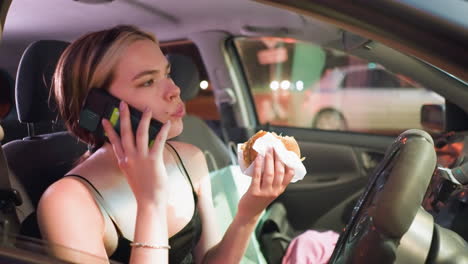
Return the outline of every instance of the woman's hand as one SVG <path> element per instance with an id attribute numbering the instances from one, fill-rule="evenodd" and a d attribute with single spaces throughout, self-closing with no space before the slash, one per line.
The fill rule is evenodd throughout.
<path id="1" fill-rule="evenodd" d="M 240 214 L 247 219 L 251 219 L 259 216 L 262 211 L 275 199 L 283 192 L 294 176 L 294 170 L 284 165 L 284 164 L 274 150 L 275 149 L 271 149 L 266 153 L 265 157 L 258 155 L 254 162 L 255 162 L 254 173 L 250 187 L 241 199 L 238 208 L 238 214 Z"/>
<path id="2" fill-rule="evenodd" d="M 164 125 L 156 137 L 153 146 L 149 147 L 148 131 L 152 114 L 150 109 L 146 108 L 143 114 L 135 136 L 133 134 L 131 126 L 129 109 L 127 103 L 121 102 L 120 107 L 120 138 L 108 120 L 103 120 L 102 124 L 112 146 L 120 168 L 124 173 L 131 188 L 134 194 L 138 204 L 153 204 L 167 201 L 167 174 L 163 159 L 163 152 L 168 133 L 171 125 L 169 121 Z"/>

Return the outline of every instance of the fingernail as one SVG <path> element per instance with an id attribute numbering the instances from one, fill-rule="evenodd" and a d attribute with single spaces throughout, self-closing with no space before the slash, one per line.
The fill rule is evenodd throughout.
<path id="1" fill-rule="evenodd" d="M 120 110 L 123 110 L 125 106 L 125 105 L 124 101 L 121 101 L 120 104 Z"/>
<path id="2" fill-rule="evenodd" d="M 147 105 L 144 110 L 144 112 L 148 113 L 149 111 L 150 113 L 150 109 Z"/>

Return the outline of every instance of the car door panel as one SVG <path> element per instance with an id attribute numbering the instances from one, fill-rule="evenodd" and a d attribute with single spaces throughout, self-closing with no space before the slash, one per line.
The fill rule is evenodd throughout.
<path id="1" fill-rule="evenodd" d="M 333 181 L 344 178 L 354 178 L 362 176 L 361 173 L 361 167 L 358 158 L 352 148 L 353 147 L 330 144 L 301 141 L 298 141 L 304 158 L 303 164 L 307 169 L 307 176 L 301 181 L 301 185 L 317 182 L 325 182 Z M 293 188 L 294 184 L 290 187 Z"/>
<path id="2" fill-rule="evenodd" d="M 367 179 L 365 178 L 357 178 L 353 179 L 344 179 L 334 182 L 310 184 L 306 186 L 301 186 L 301 188 L 288 188 L 277 200 L 285 205 L 288 221 L 295 230 L 304 230 L 313 228 L 317 220 L 350 196 L 359 191 L 365 186 Z"/>
<path id="3" fill-rule="evenodd" d="M 287 127 L 270 127 L 269 130 L 281 134 L 295 137 L 300 145 L 302 156 L 306 158 L 303 162 L 308 172 L 303 180 L 289 185 L 285 192 L 276 201 L 284 204 L 286 208 L 288 219 L 295 230 L 305 230 L 314 227 L 314 223 L 333 208 L 363 189 L 370 174 L 383 156 L 388 145 L 393 141 L 394 137 L 347 133 L 342 133 L 334 131 L 329 131 L 293 128 Z"/>

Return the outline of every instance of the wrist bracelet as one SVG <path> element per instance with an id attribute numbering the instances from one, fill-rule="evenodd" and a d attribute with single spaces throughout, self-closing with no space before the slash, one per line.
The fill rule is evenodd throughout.
<path id="1" fill-rule="evenodd" d="M 131 242 L 130 245 L 131 247 L 142 248 L 159 249 L 167 249 L 167 250 L 171 249 L 171 246 L 169 245 L 154 245 L 142 243 L 135 242 Z"/>

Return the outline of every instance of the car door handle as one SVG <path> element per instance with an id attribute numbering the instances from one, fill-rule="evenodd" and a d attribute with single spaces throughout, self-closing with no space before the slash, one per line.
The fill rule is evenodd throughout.
<path id="1" fill-rule="evenodd" d="M 361 153 L 361 156 L 362 164 L 366 172 L 371 172 L 380 162 L 383 159 L 384 155 L 385 154 L 377 152 L 371 151 L 365 151 Z"/>

